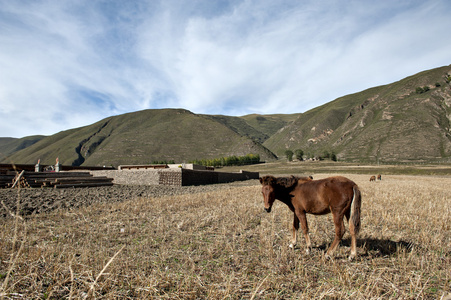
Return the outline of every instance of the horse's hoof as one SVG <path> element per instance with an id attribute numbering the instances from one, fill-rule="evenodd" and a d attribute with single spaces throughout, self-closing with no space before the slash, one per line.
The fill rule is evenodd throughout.
<path id="1" fill-rule="evenodd" d="M 309 248 L 308 247 L 305 251 L 308 256 L 311 252 L 311 249 Z"/>
<path id="2" fill-rule="evenodd" d="M 291 243 L 290 245 L 289 243 L 289 248 L 294 249 L 295 245 Z"/>
<path id="3" fill-rule="evenodd" d="M 348 259 L 349 261 L 353 261 L 355 259 L 355 255 L 350 255 Z"/>

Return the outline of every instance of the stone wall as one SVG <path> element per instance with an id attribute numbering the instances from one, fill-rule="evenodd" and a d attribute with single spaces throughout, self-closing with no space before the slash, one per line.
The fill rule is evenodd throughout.
<path id="1" fill-rule="evenodd" d="M 232 182 L 235 181 L 240 181 L 259 178 L 259 172 L 251 172 L 241 171 L 238 173 L 220 172 L 200 170 L 194 170 L 178 168 L 172 169 L 168 168 L 166 169 L 124 170 L 90 171 L 95 176 L 106 176 L 114 179 L 113 183 L 117 184 L 136 185 L 174 185 L 178 186 L 201 185 Z"/>
<path id="2" fill-rule="evenodd" d="M 110 178 L 114 178 L 113 182 L 114 184 L 135 185 L 159 185 L 159 175 L 157 170 L 150 169 L 148 170 L 117 170 L 95 171 L 91 171 L 92 176 L 106 176 Z"/>
<path id="3" fill-rule="evenodd" d="M 182 186 L 182 170 L 181 168 L 177 168 L 175 169 L 168 169 L 160 170 L 158 171 L 159 179 L 158 184 L 165 185 L 169 185 Z"/>

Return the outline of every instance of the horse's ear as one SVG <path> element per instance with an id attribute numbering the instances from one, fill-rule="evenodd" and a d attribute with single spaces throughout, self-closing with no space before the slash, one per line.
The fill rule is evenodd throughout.
<path id="1" fill-rule="evenodd" d="M 299 179 L 294 176 L 292 174 L 287 185 L 287 187 L 293 187 L 296 183 L 297 185 L 298 180 Z"/>
<path id="2" fill-rule="evenodd" d="M 309 178 L 313 180 L 313 176 L 310 175 Z"/>
<path id="3" fill-rule="evenodd" d="M 259 180 L 262 185 L 263 182 L 263 178 L 261 177 L 259 177 Z"/>

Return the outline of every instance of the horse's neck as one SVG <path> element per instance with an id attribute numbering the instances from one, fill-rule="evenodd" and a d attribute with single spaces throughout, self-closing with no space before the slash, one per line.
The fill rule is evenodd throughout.
<path id="1" fill-rule="evenodd" d="M 283 186 L 278 186 L 278 189 L 276 198 L 287 205 L 291 208 L 292 206 L 291 200 L 292 198 L 290 194 L 290 193 L 292 189 L 287 188 Z"/>

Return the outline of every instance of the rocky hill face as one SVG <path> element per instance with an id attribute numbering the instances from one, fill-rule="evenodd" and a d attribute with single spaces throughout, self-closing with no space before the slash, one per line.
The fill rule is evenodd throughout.
<path id="1" fill-rule="evenodd" d="M 58 156 L 61 163 L 71 165 L 99 165 L 144 164 L 156 161 L 169 161 L 184 162 L 196 159 L 218 158 L 235 155 L 259 154 L 262 160 L 283 158 L 286 150 L 303 150 L 306 157 L 316 157 L 333 152 L 340 160 L 370 162 L 418 161 L 448 161 L 451 157 L 451 65 L 422 72 L 394 83 L 369 89 L 358 93 L 342 97 L 304 113 L 285 115 L 250 115 L 239 117 L 215 115 L 200 115 L 181 109 L 146 110 L 107 118 L 89 126 L 61 132 L 47 137 L 39 136 L 20 139 L 0 138 L 0 162 L 33 163 L 40 159 L 43 164 L 53 164 Z"/>
<path id="2" fill-rule="evenodd" d="M 451 133 L 450 129 L 451 111 L 451 67 L 447 66 L 417 74 L 392 84 L 369 89 L 359 93 L 345 96 L 303 114 L 295 121 L 284 127 L 264 142 L 265 146 L 281 157 L 286 150 L 301 149 L 309 155 L 320 156 L 323 152 L 335 153 L 339 159 L 354 161 L 380 162 L 417 160 L 439 160 L 451 156 Z"/>

